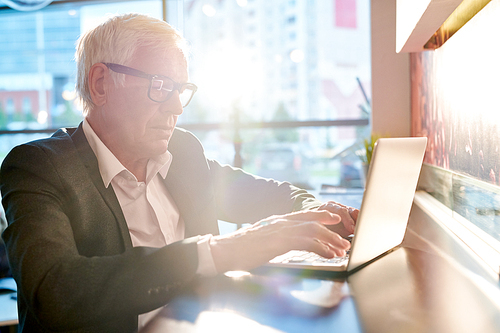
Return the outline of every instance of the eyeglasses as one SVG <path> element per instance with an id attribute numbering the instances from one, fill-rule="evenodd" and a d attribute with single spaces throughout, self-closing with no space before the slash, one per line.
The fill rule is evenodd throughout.
<path id="1" fill-rule="evenodd" d="M 148 97 L 155 102 L 162 103 L 168 100 L 173 94 L 176 89 L 179 93 L 179 97 L 183 108 L 188 105 L 197 89 L 196 85 L 192 83 L 178 83 L 170 78 L 165 76 L 145 73 L 136 69 L 121 65 L 112 63 L 102 63 L 105 65 L 111 70 L 117 73 L 148 79 L 150 82 L 148 90 Z"/>

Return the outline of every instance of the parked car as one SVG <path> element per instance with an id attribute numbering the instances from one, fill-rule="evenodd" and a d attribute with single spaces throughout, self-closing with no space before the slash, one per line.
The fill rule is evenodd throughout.
<path id="1" fill-rule="evenodd" d="M 270 145 L 261 150 L 256 159 L 256 174 L 265 178 L 271 178 L 280 181 L 287 181 L 301 188 L 310 189 L 311 187 L 308 180 L 310 176 L 309 161 L 300 151 L 297 147 L 291 144 L 279 144 L 275 145 Z"/>

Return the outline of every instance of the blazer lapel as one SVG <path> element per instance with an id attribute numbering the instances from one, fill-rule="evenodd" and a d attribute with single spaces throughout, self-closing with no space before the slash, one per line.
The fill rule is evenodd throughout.
<path id="1" fill-rule="evenodd" d="M 190 237 L 198 235 L 211 234 L 215 235 L 219 233 L 215 209 L 215 203 L 213 195 L 213 188 L 206 160 L 203 154 L 198 153 L 189 141 L 193 141 L 192 136 L 180 131 L 176 128 L 172 137 L 169 143 L 169 150 L 172 154 L 173 158 L 169 171 L 165 180 L 166 187 L 174 200 L 184 221 L 185 227 L 185 236 Z"/>
<path id="2" fill-rule="evenodd" d="M 118 200 L 111 185 L 107 189 L 103 182 L 99 171 L 97 159 L 90 146 L 86 138 L 81 124 L 73 133 L 70 133 L 74 144 L 78 152 L 78 154 L 88 173 L 92 182 L 101 195 L 104 200 L 115 217 L 120 229 L 121 235 L 126 248 L 132 248 L 132 243 L 127 224 Z"/>

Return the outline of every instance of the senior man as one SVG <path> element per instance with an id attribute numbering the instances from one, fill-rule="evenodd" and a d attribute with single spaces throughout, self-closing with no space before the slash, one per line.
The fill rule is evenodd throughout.
<path id="1" fill-rule="evenodd" d="M 20 331 L 134 332 L 194 276 L 209 276 L 230 270 L 255 268 L 277 255 L 296 249 L 313 251 L 325 257 L 343 256 L 350 243 L 342 238 L 353 232 L 358 211 L 334 202 L 321 203 L 305 191 L 291 185 L 257 177 L 205 157 L 201 143 L 190 133 L 176 127 L 177 120 L 197 90 L 197 86 L 189 82 L 185 42 L 175 29 L 163 21 L 139 14 L 129 14 L 114 17 L 83 35 L 77 46 L 77 90 L 83 102 L 85 119 L 78 127 L 61 129 L 49 138 L 28 143 L 14 148 L 4 160 L 0 175 L 2 199 L 9 225 L 3 234 L 7 247 L 12 273 L 18 285 Z M 231 234 L 219 235 L 217 220 L 252 224 Z"/>

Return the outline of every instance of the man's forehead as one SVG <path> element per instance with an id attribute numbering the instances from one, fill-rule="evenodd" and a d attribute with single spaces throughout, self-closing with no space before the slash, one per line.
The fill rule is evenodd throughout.
<path id="1" fill-rule="evenodd" d="M 136 55 L 133 60 L 134 65 L 141 68 L 136 68 L 151 74 L 157 74 L 171 77 L 175 76 L 179 76 L 183 77 L 187 75 L 187 60 L 182 50 L 176 48 L 162 49 L 144 47 L 137 50 Z"/>

